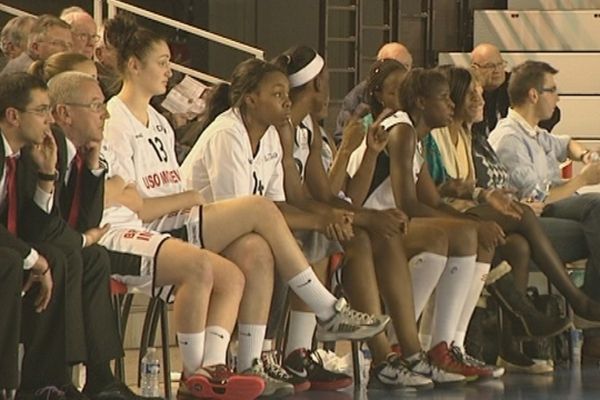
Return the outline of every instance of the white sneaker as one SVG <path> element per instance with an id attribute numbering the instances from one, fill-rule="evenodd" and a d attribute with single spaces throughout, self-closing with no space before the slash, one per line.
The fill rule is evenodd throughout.
<path id="1" fill-rule="evenodd" d="M 415 373 L 408 368 L 403 360 L 396 354 L 391 354 L 387 360 L 371 368 L 368 386 L 366 387 L 370 390 L 398 390 L 413 391 L 420 389 L 432 388 L 434 384 L 432 380 L 420 374 Z"/>
<path id="2" fill-rule="evenodd" d="M 465 376 L 458 374 L 445 371 L 430 363 L 430 362 L 427 356 L 424 352 L 420 352 L 416 359 L 407 360 L 408 368 L 413 372 L 431 379 L 435 385 L 440 385 L 461 384 L 466 382 Z"/>
<path id="3" fill-rule="evenodd" d="M 335 310 L 335 314 L 329 321 L 320 321 L 316 331 L 316 340 L 323 341 L 354 340 L 364 340 L 372 337 L 383 331 L 390 320 L 390 317 L 386 315 L 378 316 L 374 316 L 351 309 L 344 298 L 339 298 L 334 305 Z"/>

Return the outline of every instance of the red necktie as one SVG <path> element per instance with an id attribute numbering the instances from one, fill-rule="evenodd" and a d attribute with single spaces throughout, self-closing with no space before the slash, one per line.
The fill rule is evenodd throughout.
<path id="1" fill-rule="evenodd" d="M 17 217 L 18 213 L 17 211 L 18 207 L 17 202 L 17 176 L 16 172 L 17 164 L 17 157 L 6 157 L 6 174 L 7 190 L 8 212 L 7 227 L 10 233 L 17 234 Z"/>
<path id="2" fill-rule="evenodd" d="M 71 170 L 71 174 L 75 174 L 74 180 L 75 184 L 73 192 L 73 196 L 69 213 L 68 219 L 68 223 L 72 228 L 76 228 L 77 220 L 79 215 L 81 198 L 81 187 L 83 175 L 82 171 L 83 167 L 83 159 L 80 153 L 78 151 L 72 163 Z"/>

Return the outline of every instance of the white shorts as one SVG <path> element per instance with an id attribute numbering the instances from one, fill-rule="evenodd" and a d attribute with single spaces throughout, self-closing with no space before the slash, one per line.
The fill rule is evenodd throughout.
<path id="1" fill-rule="evenodd" d="M 159 232 L 169 233 L 173 236 L 183 240 L 198 247 L 203 247 L 202 215 L 203 211 L 202 206 L 195 206 L 191 208 L 177 211 L 164 216 L 144 225 L 147 229 Z"/>
<path id="2" fill-rule="evenodd" d="M 155 283 L 156 267 L 156 257 L 161 246 L 172 235 L 144 229 L 126 228 L 118 228 L 109 230 L 98 242 L 107 249 L 111 260 L 112 278 L 124 283 L 135 293 L 142 293 L 153 297 L 158 296 L 168 302 L 172 302 L 174 298 L 174 286 L 168 286 L 156 287 Z"/>

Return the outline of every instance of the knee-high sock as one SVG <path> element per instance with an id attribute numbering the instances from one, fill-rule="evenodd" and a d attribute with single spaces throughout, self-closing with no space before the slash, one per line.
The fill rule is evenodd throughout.
<path id="1" fill-rule="evenodd" d="M 459 320 L 454 338 L 454 344 L 464 350 L 464 342 L 468 326 L 471 318 L 481 294 L 487 275 L 491 267 L 489 263 L 476 262 L 475 271 L 461 315 Z"/>
<path id="2" fill-rule="evenodd" d="M 445 268 L 436 289 L 436 296 L 432 330 L 432 338 L 431 345 L 435 346 L 442 341 L 449 343 L 453 341 L 461 314 L 470 288 L 472 283 L 475 269 L 475 262 L 476 256 L 457 257 L 449 257 Z"/>
<path id="3" fill-rule="evenodd" d="M 409 262 L 409 270 L 410 270 L 416 319 L 418 319 L 434 289 L 436 287 L 448 261 L 447 257 L 432 253 L 427 252 L 423 252 L 411 258 Z"/>

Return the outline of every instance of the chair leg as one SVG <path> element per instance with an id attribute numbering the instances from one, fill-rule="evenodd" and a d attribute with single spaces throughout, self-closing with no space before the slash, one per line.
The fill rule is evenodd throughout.
<path id="1" fill-rule="evenodd" d="M 122 326 L 122 332 L 123 338 L 125 333 L 128 321 L 128 318 L 131 310 L 133 298 L 134 298 L 134 294 L 129 293 L 124 296 L 121 314 Z"/>
<path id="2" fill-rule="evenodd" d="M 159 303 L 160 315 L 161 328 L 162 350 L 163 363 L 164 385 L 165 396 L 167 400 L 170 400 L 172 395 L 170 374 L 171 374 L 170 356 L 169 337 L 168 304 L 160 299 Z"/>
<path id="3" fill-rule="evenodd" d="M 361 342 L 357 341 L 352 341 L 351 344 L 352 360 L 353 364 L 354 382 L 354 387 L 355 391 L 360 391 L 362 382 L 361 367 L 359 358 L 359 354 Z"/>
<path id="4" fill-rule="evenodd" d="M 117 327 L 120 337 L 122 344 L 124 337 L 124 331 L 122 326 L 121 303 L 121 295 L 116 294 L 112 296 L 113 310 L 115 317 Z M 115 360 L 115 375 L 121 382 L 125 382 L 125 377 L 124 358 L 120 357 Z"/>

